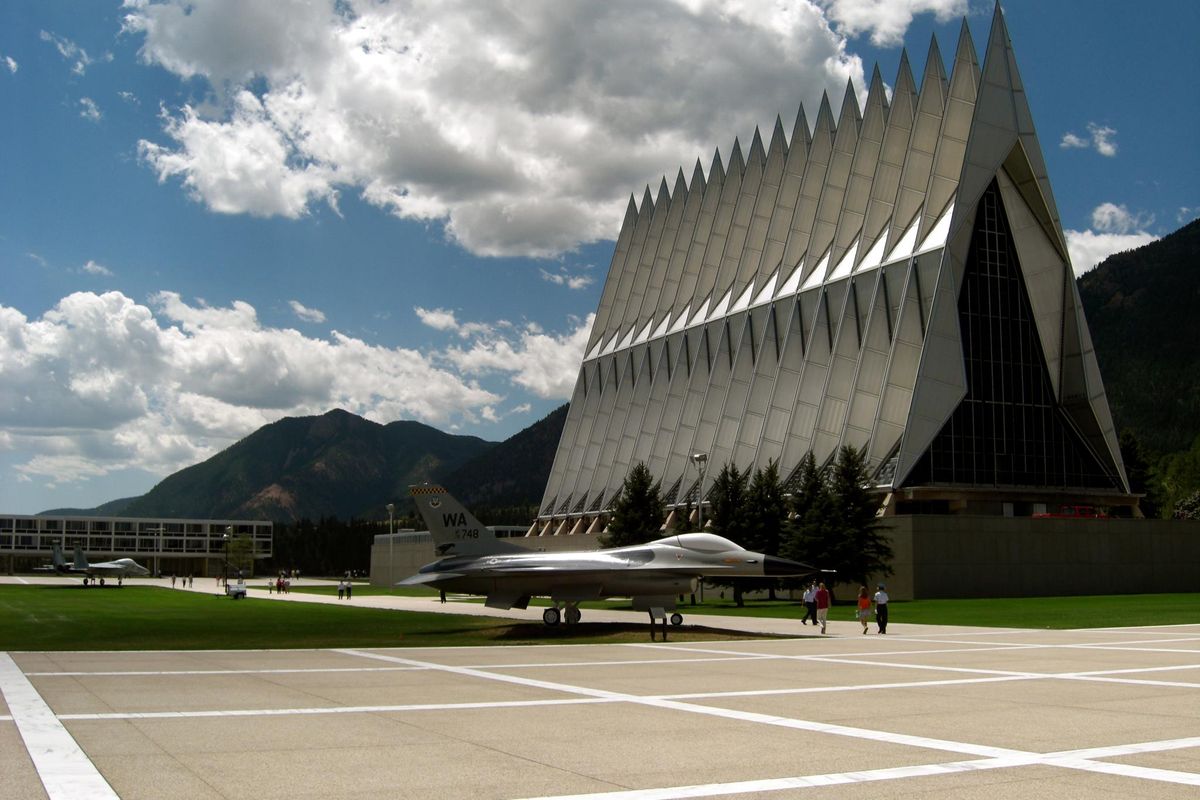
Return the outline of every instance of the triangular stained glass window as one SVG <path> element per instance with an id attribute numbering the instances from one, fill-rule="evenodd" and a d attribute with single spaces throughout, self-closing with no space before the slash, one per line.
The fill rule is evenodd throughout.
<path id="1" fill-rule="evenodd" d="M 1119 479 L 1106 471 L 1071 424 L 1055 398 L 1030 303 L 998 187 L 994 181 L 979 202 L 959 300 L 959 317 L 967 379 L 967 394 L 907 478 L 904 485 L 1027 486 L 1031 487 L 1119 489 Z"/>

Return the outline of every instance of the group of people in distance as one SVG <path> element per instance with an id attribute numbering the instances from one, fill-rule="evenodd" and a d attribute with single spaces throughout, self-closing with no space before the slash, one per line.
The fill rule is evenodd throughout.
<path id="1" fill-rule="evenodd" d="M 886 634 L 888 619 L 888 605 L 889 599 L 884 583 L 878 583 L 874 597 L 870 596 L 866 586 L 860 587 L 857 602 L 856 619 L 861 623 L 863 635 L 867 633 L 873 602 L 879 634 Z M 806 612 L 801 623 L 807 625 L 810 619 L 815 627 L 819 625 L 822 634 L 826 633 L 831 597 L 825 583 L 814 580 L 805 589 L 802 597 Z"/>

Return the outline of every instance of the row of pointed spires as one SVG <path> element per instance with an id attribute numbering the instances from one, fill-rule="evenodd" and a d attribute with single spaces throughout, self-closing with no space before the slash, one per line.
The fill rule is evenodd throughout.
<path id="1" fill-rule="evenodd" d="M 763 145 L 760 127 L 756 125 L 748 154 L 743 156 L 739 137 L 735 136 L 727 166 L 723 163 L 719 146 L 715 149 L 707 174 L 700 158 L 696 158 L 691 181 L 686 180 L 682 167 L 678 170 L 673 190 L 669 187 L 665 175 L 661 178 L 656 200 L 650 185 L 646 185 L 641 203 L 637 203 L 636 194 L 630 193 L 624 225 L 634 224 L 642 213 L 653 213 L 654 209 L 698 188 L 702 191 L 716 175 L 718 183 L 734 170 L 742 173 L 753 159 L 765 165 L 770 150 Z M 786 134 L 781 116 L 777 114 L 769 149 L 779 148 L 785 157 L 797 141 L 803 141 L 806 151 L 819 131 L 827 130 L 831 137 L 848 121 L 860 126 L 864 117 L 852 79 L 848 78 L 837 123 L 834 123 L 828 92 L 823 90 L 815 125 L 810 129 L 803 103 L 799 106 L 790 137 Z M 891 101 L 887 98 L 878 64 L 874 65 L 865 107 L 869 108 L 876 99 L 881 105 L 885 121 L 898 92 L 910 91 L 915 106 L 922 94 L 917 91 L 906 48 L 903 48 Z M 947 77 L 936 34 L 932 34 L 924 74 L 938 79 L 943 106 L 948 100 L 948 88 L 953 79 Z M 965 16 L 960 31 L 954 66 L 955 71 L 972 64 L 978 77 L 978 61 Z"/>
<path id="2" fill-rule="evenodd" d="M 931 164 L 941 135 L 946 133 L 965 141 L 981 72 L 968 26 L 964 19 L 952 73 L 947 79 L 936 37 L 932 37 L 922 85 L 918 92 L 904 51 L 891 103 L 887 101 L 878 67 L 873 72 L 864 115 L 859 108 L 852 81 L 848 81 L 840 116 L 835 124 L 827 93 L 822 98 L 815 124 L 810 133 L 804 108 L 800 107 L 790 141 L 786 139 L 778 116 L 769 149 L 764 150 L 760 131 L 756 129 L 748 158 L 743 157 L 740 141 L 736 140 L 728 164 L 723 163 L 718 148 L 706 177 L 698 159 L 689 185 L 679 169 L 673 192 L 662 178 L 656 200 L 647 185 L 640 208 L 631 196 L 587 351 L 593 353 L 598 340 L 620 335 L 619 329 L 641 315 L 629 303 L 628 270 L 637 270 L 637 263 L 624 264 L 623 247 L 635 242 L 671 216 L 671 208 L 682 210 L 690 201 L 729 190 L 737 193 L 730 180 L 741 186 L 753 167 L 758 181 L 774 159 L 791 179 L 804 181 L 798 211 L 804 218 L 785 248 L 784 261 L 789 269 L 807 252 L 810 237 L 825 246 L 833 239 L 836 261 L 861 226 L 864 242 L 874 242 L 890 221 L 894 204 L 898 221 L 886 238 L 889 251 L 924 204 L 920 233 L 923 237 L 953 194 L 953 185 L 929 192 L 937 207 L 925 203 L 925 178 L 915 174 L 899 187 L 900 196 L 885 196 L 872 185 L 874 166 L 865 163 L 881 155 L 881 149 L 905 148 L 922 151 Z M 865 168 L 873 174 L 841 176 L 836 181 L 844 193 L 850 180 L 867 186 L 873 200 L 864 225 L 842 232 L 848 221 L 816 219 L 818 198 L 824 206 L 825 166 L 837 173 L 836 161 L 843 173 Z M 705 283 L 713 274 L 706 261 L 703 280 L 690 269 L 682 279 L 666 278 L 684 295 L 725 289 Z M 735 269 L 740 279 L 768 280 L 762 269 L 775 269 L 779 253 L 771 253 L 771 264 L 739 264 Z M 942 117 L 952 115 L 949 106 L 954 98 L 967 107 L 966 117 L 952 130 L 942 128 Z M 857 151 L 860 146 L 875 153 L 859 167 Z M 724 265 L 718 274 L 727 275 L 731 267 Z"/>
<path id="3" fill-rule="evenodd" d="M 929 304 L 920 306 L 921 332 L 908 343 L 930 357 L 899 359 L 892 397 L 869 393 L 855 398 L 873 419 L 868 450 L 874 459 L 896 451 L 895 482 L 901 484 L 959 401 L 955 371 L 938 370 L 962 357 L 956 323 L 957 301 L 952 288 L 954 268 L 964 262 L 971 222 L 978 199 L 1000 174 L 1017 197 L 1012 206 L 1028 208 L 1028 227 L 1041 227 L 1049 247 L 1036 253 L 1031 295 L 1052 380 L 1061 376 L 1062 392 L 1097 452 L 1108 452 L 1119 465 L 1115 434 L 1106 406 L 1091 404 L 1103 391 L 1085 333 L 1076 331 L 1080 301 L 1061 292 L 1071 270 L 1042 155 L 1002 14 L 997 5 L 982 71 L 964 20 L 951 77 L 946 77 L 935 37 L 919 93 L 904 54 L 890 104 L 876 67 L 862 114 L 851 83 L 836 127 L 826 95 L 811 134 L 802 107 L 789 144 L 779 119 L 766 153 L 757 130 L 747 159 L 736 141 L 727 167 L 717 152 L 707 177 L 698 161 L 689 186 L 680 170 L 672 193 L 663 178 L 657 201 L 647 188 L 641 209 L 631 200 L 585 354 L 613 357 L 606 367 L 615 370 L 618 350 L 683 333 L 682 325 L 704 324 L 747 306 L 742 299 L 795 295 L 795 303 L 833 274 L 850 274 L 873 253 L 889 253 L 901 242 L 939 241 L 936 280 L 927 281 Z M 646 438 L 635 417 L 625 418 L 587 389 L 586 370 L 603 366 L 584 362 L 543 501 L 566 514 L 569 505 L 608 496 L 633 462 L 650 454 L 660 462 L 654 474 L 666 484 L 688 470 L 688 454 L 712 449 L 714 429 L 691 428 L 692 438 L 664 419 L 658 438 Z M 846 397 L 825 401 L 822 386 L 831 364 L 810 360 L 804 345 L 801 385 L 821 408 L 786 420 L 789 441 L 813 441 L 817 419 L 827 431 L 845 430 Z M 925 339 L 926 312 L 938 335 Z M 581 457 L 594 451 L 600 435 L 605 443 L 598 456 Z M 705 388 L 720 397 L 723 403 L 727 386 Z M 784 452 L 783 469 L 795 466 Z M 851 352 L 838 368 L 854 363 Z M 759 425 L 760 449 L 767 430 Z M 830 282 L 820 296 L 837 289 Z"/>

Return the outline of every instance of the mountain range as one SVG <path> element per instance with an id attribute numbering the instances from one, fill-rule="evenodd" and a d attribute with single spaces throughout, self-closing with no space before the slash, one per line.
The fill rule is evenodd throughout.
<path id="1" fill-rule="evenodd" d="M 388 501 L 409 513 L 408 484 L 439 480 L 471 507 L 506 508 L 530 518 L 547 481 L 567 411 L 566 405 L 501 443 L 445 433 L 420 423 L 405 420 L 382 425 L 338 409 L 320 416 L 282 419 L 266 426 L 209 459 L 171 475 L 141 497 L 112 501 L 94 509 L 58 509 L 47 513 L 65 513 L 196 518 L 264 518 L 283 522 L 329 516 L 381 519 Z M 1184 450 L 1200 435 L 1200 313 L 1200 220 L 1148 245 L 1112 256 L 1077 280 L 1117 429 L 1131 431 L 1150 453 L 1160 456 Z"/>
<path id="2" fill-rule="evenodd" d="M 1143 446 L 1155 456 L 1186 450 L 1200 435 L 1200 225 L 1198 219 L 1162 239 L 1136 249 L 1113 255 L 1078 279 L 1078 284 L 1110 405 L 1118 430 L 1131 430 Z"/>

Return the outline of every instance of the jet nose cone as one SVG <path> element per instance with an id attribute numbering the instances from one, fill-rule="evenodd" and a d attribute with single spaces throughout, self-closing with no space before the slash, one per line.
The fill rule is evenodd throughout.
<path id="1" fill-rule="evenodd" d="M 764 557 L 764 575 L 774 577 L 805 575 L 816 571 L 809 565 L 784 558 L 769 555 Z"/>

